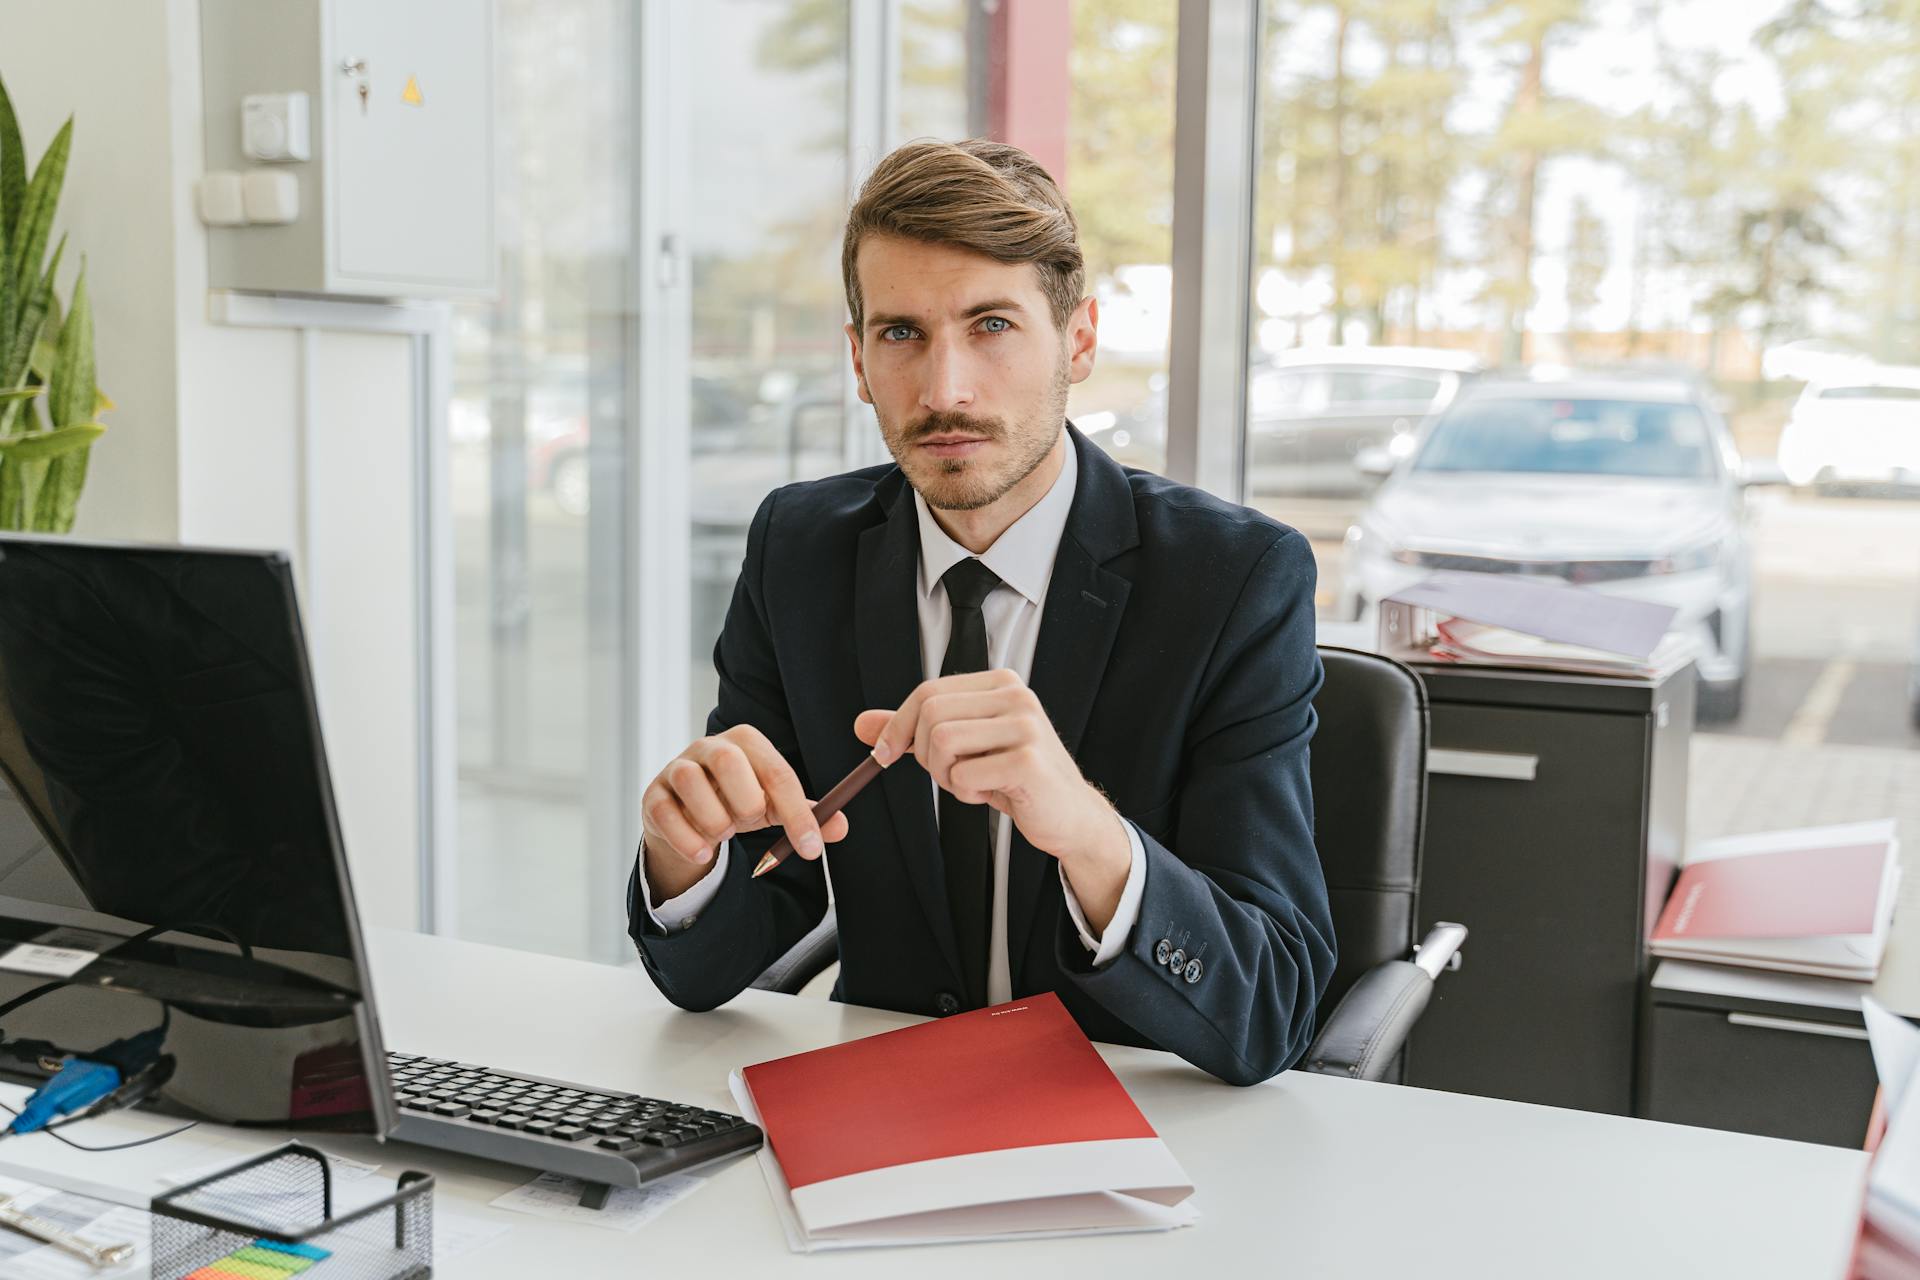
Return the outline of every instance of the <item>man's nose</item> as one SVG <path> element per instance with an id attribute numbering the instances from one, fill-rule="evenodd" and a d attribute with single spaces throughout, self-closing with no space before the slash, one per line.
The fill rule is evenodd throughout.
<path id="1" fill-rule="evenodd" d="M 949 412 L 968 408 L 974 401 L 974 378 L 971 363 L 965 352 L 953 344 L 935 341 L 930 345 L 921 398 L 922 408 L 931 413 Z"/>

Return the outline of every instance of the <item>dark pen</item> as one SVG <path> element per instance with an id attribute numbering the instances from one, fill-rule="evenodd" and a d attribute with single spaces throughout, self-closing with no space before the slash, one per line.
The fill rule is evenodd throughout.
<path id="1" fill-rule="evenodd" d="M 883 771 L 884 767 L 877 758 L 870 754 L 813 806 L 812 813 L 817 823 L 822 826 Z M 793 851 L 793 844 L 784 832 L 755 867 L 751 877 L 756 878 L 773 870 Z"/>

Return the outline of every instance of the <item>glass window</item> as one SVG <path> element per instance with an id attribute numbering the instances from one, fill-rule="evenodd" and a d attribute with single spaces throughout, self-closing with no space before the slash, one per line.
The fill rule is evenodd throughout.
<path id="1" fill-rule="evenodd" d="M 1520 472 L 1703 479 L 1712 478 L 1711 454 L 1703 416 L 1691 406 L 1616 400 L 1470 399 L 1441 416 L 1412 464 L 1415 471 L 1454 472 Z"/>
<path id="2" fill-rule="evenodd" d="M 1335 370 L 1331 380 L 1331 399 L 1334 404 L 1345 406 L 1384 403 L 1425 407 L 1439 395 L 1441 382 L 1437 376 L 1372 369 Z"/>
<path id="3" fill-rule="evenodd" d="M 455 929 L 468 938 L 544 951 L 585 956 L 593 917 L 605 899 L 591 854 L 589 705 L 618 695 L 595 679 L 609 651 L 590 619 L 618 598 L 619 576 L 590 573 L 590 559 L 620 553 L 618 546 L 594 545 L 588 516 L 595 472 L 616 477 L 624 465 L 626 355 L 601 332 L 608 307 L 598 288 L 623 276 L 628 235 L 628 28 L 624 5 L 604 0 L 500 0 L 496 110 L 499 187 L 500 286 L 498 299 L 455 306 L 448 458 L 454 568 L 457 772 Z"/>
<path id="4" fill-rule="evenodd" d="M 1100 307 L 1098 358 L 1092 376 L 1071 389 L 1068 415 L 1090 438 L 1126 464 L 1159 470 L 1166 457 L 1167 366 L 1172 300 L 1171 267 L 1174 71 L 1177 5 L 1124 0 L 1076 0 L 1068 4 L 969 4 L 962 0 L 931 0 L 902 6 L 900 136 L 988 136 L 1020 145 L 1036 156 L 1062 186 L 1075 209 L 1087 265 L 1087 288 Z"/>
<path id="5" fill-rule="evenodd" d="M 839 251 L 848 195 L 848 6 L 845 0 L 715 0 L 683 9 L 691 94 L 687 226 L 692 273 L 692 576 L 691 681 L 686 714 L 687 739 L 702 735 L 718 689 L 711 659 L 741 563 L 749 520 L 767 494 L 779 485 L 847 469 L 843 376 L 847 363 Z"/>
<path id="6" fill-rule="evenodd" d="M 1380 597 L 1423 576 L 1425 548 L 1443 546 L 1463 564 L 1632 562 L 1601 589 L 1673 605 L 1699 657 L 1689 837 L 1896 815 L 1920 822 L 1920 471 L 1911 411 L 1920 393 L 1920 206 L 1910 119 L 1920 107 L 1920 21 L 1912 7 L 1682 0 L 1660 5 L 1453 1 L 1364 5 L 1322 0 L 1264 0 L 1256 189 L 1247 501 L 1304 531 L 1318 556 L 1322 627 L 1370 626 Z M 1328 411 L 1280 413 L 1264 369 L 1317 362 L 1337 367 Z"/>

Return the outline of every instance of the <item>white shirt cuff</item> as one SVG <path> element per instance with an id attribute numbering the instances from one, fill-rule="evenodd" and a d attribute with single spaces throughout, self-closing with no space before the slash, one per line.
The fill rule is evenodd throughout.
<path id="1" fill-rule="evenodd" d="M 1133 824 L 1120 818 L 1130 844 L 1131 860 L 1127 880 L 1117 907 L 1102 937 L 1095 939 L 1062 865 L 1059 870 L 1066 906 L 1083 945 L 1093 956 L 1092 964 L 1097 967 L 1107 964 L 1125 949 L 1137 919 L 1143 895 L 1146 859 L 1143 845 Z"/>
<path id="2" fill-rule="evenodd" d="M 711 902 L 725 878 L 730 840 L 720 842 L 711 870 L 681 894 L 655 907 L 652 903 L 652 895 L 646 877 L 644 850 L 639 860 L 639 874 L 644 903 L 653 922 L 664 931 L 671 933 L 689 928 Z"/>

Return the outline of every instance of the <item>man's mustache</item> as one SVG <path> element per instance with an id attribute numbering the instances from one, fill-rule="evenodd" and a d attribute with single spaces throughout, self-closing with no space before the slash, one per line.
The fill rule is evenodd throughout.
<path id="1" fill-rule="evenodd" d="M 1003 425 L 997 419 L 984 419 L 951 412 L 931 414 L 907 427 L 904 439 L 909 444 L 926 437 L 948 434 L 963 434 L 980 436 L 997 441 L 1004 437 Z"/>

